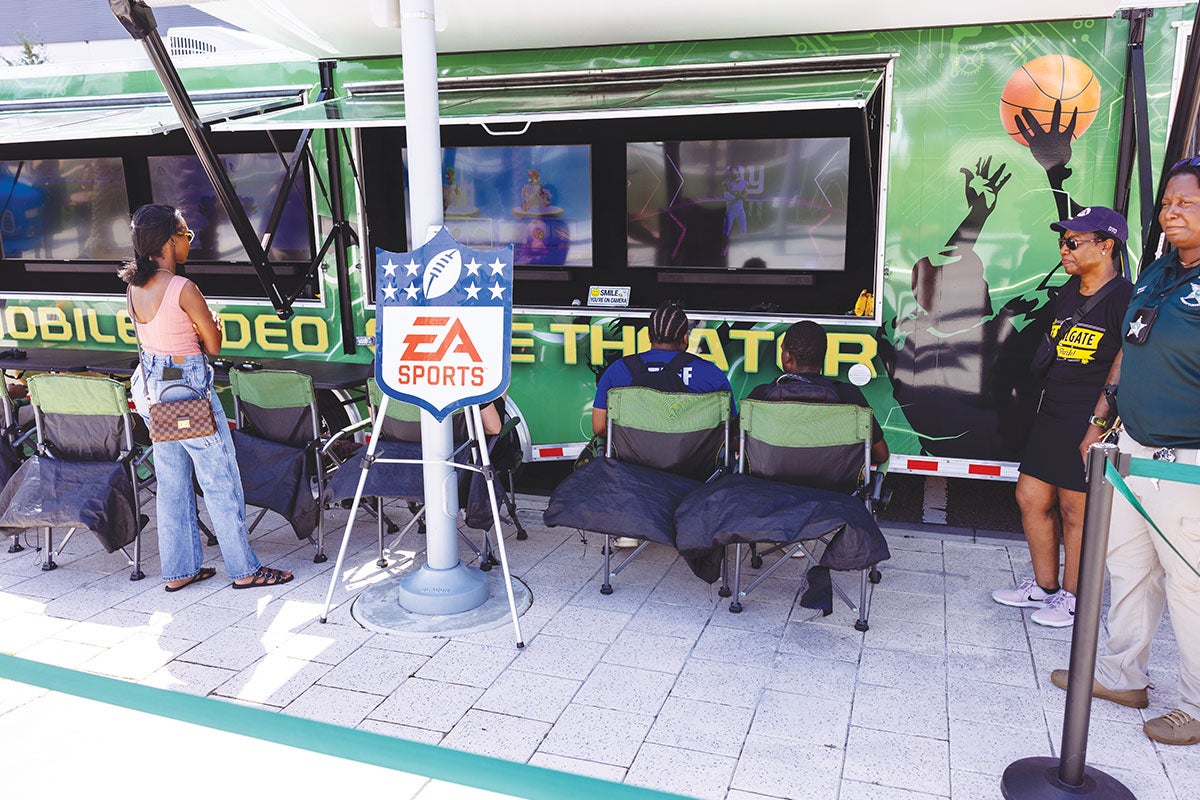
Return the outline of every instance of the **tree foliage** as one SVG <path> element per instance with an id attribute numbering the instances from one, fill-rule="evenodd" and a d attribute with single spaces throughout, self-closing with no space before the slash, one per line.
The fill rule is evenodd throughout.
<path id="1" fill-rule="evenodd" d="M 31 37 L 19 30 L 14 32 L 14 37 L 21 49 L 19 57 L 11 59 L 0 56 L 0 60 L 9 66 L 18 66 L 42 64 L 49 62 L 44 45 L 36 37 Z"/>

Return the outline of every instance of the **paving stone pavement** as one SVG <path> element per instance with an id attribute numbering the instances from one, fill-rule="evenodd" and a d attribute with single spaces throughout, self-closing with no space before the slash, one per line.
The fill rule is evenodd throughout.
<path id="1" fill-rule="evenodd" d="M 796 604 L 806 561 L 793 558 L 751 596 L 738 616 L 669 549 L 654 545 L 614 581 L 614 595 L 599 595 L 602 537 L 541 525 L 542 498 L 521 495 L 518 508 L 530 539 L 506 539 L 512 569 L 533 591 L 533 606 L 520 618 L 527 648 L 517 651 L 511 626 L 453 638 L 406 638 L 365 631 L 349 614 L 352 599 L 362 587 L 391 578 L 421 555 L 422 537 L 411 533 L 392 550 L 388 569 L 375 567 L 374 521 L 358 520 L 328 624 L 317 621 L 334 563 L 313 564 L 312 549 L 271 513 L 252 536 L 263 562 L 295 571 L 296 581 L 277 588 L 236 592 L 229 588 L 216 547 L 208 550 L 219 577 L 172 594 L 162 592 L 152 524 L 144 539 L 146 581 L 130 582 L 124 556 L 104 553 L 86 531 L 73 538 L 54 572 L 43 573 L 35 547 L 13 555 L 0 546 L 0 651 L 45 663 L 559 770 L 714 800 L 998 798 L 1001 771 L 1016 758 L 1057 754 L 1065 694 L 1049 683 L 1049 670 L 1067 665 L 1071 632 L 1032 625 L 1028 612 L 992 603 L 989 592 L 1031 574 L 1024 543 L 949 535 L 911 527 L 886 531 L 893 554 L 874 593 L 869 632 L 854 631 L 854 614 L 841 603 L 825 618 Z M 1152 706 L 1142 712 L 1096 700 L 1090 729 L 1089 764 L 1115 776 L 1144 800 L 1183 800 L 1200 796 L 1200 749 L 1158 746 L 1141 734 L 1141 722 L 1174 706 L 1177 660 L 1171 629 L 1164 620 L 1152 656 Z M 54 748 L 54 731 L 67 717 L 84 726 L 99 713 L 91 703 L 0 679 L 0 746 L 7 775 L 31 773 L 21 760 Z M 391 797 L 501 797 L 411 776 L 388 780 L 377 768 L 341 762 L 330 771 L 369 786 L 383 780 Z M 348 512 L 329 511 L 327 548 L 334 553 Z M 263 770 L 290 763 L 293 756 L 265 748 Z M 238 737 L 209 735 L 204 745 L 219 750 Z M 99 728 L 134 712 L 112 711 Z M 858 576 L 839 576 L 854 596 Z M 408 512 L 396 504 L 387 511 L 399 522 Z"/>

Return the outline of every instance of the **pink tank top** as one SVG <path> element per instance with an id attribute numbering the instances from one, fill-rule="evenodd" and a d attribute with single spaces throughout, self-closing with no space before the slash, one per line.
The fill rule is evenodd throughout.
<path id="1" fill-rule="evenodd" d="M 148 353 L 159 355 L 197 355 L 202 354 L 198 336 L 189 317 L 179 304 L 179 295 L 189 279 L 176 274 L 171 278 L 158 310 L 155 315 L 149 322 L 136 324 L 142 347 Z"/>

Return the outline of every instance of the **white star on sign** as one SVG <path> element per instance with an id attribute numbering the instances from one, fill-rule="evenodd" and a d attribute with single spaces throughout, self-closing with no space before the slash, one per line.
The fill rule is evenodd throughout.
<path id="1" fill-rule="evenodd" d="M 491 294 L 492 298 L 497 299 L 502 299 L 502 297 L 505 287 L 504 287 L 498 283 L 492 287 L 488 287 L 488 289 Z"/>
<path id="2" fill-rule="evenodd" d="M 505 266 L 504 262 L 497 258 L 496 260 L 488 264 L 494 275 L 502 273 Z"/>
<path id="3" fill-rule="evenodd" d="M 410 261 L 404 265 L 406 270 L 409 275 L 416 275 L 420 269 L 420 264 L 413 259 L 410 258 Z"/>
<path id="4" fill-rule="evenodd" d="M 411 284 L 407 287 L 405 287 L 403 291 L 405 292 L 409 299 L 416 299 L 419 289 L 415 284 Z"/>
<path id="5" fill-rule="evenodd" d="M 389 258 L 389 259 L 384 265 L 383 264 L 386 276 L 390 277 L 394 276 L 396 270 L 398 265 Z"/>
<path id="6" fill-rule="evenodd" d="M 478 272 L 482 265 L 473 258 L 464 265 L 471 276 L 478 276 Z"/>
<path id="7" fill-rule="evenodd" d="M 1148 325 L 1139 319 L 1134 319 L 1130 324 L 1128 334 L 1129 335 L 1137 338 Z"/>
<path id="8" fill-rule="evenodd" d="M 391 300 L 396 299 L 397 288 L 393 286 L 387 286 L 383 287 L 382 291 L 386 299 Z"/>
<path id="9" fill-rule="evenodd" d="M 466 292 L 469 299 L 479 299 L 478 295 L 482 287 L 477 286 L 474 282 L 471 285 L 463 287 Z"/>

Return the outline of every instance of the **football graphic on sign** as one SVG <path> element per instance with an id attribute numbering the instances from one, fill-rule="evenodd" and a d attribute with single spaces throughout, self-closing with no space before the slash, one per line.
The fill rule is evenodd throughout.
<path id="1" fill-rule="evenodd" d="M 460 251 L 456 248 L 440 252 L 432 258 L 423 270 L 422 287 L 427 299 L 435 299 L 451 291 L 457 283 L 462 271 L 462 261 Z"/>
<path id="2" fill-rule="evenodd" d="M 496 251 L 478 251 L 461 245 L 442 227 L 427 244 L 407 254 L 376 249 L 376 285 L 377 323 L 376 378 L 381 390 L 391 398 L 421 406 L 441 421 L 458 408 L 491 401 L 501 396 L 509 384 L 512 317 L 512 247 Z"/>

